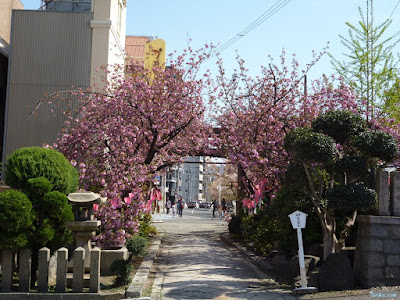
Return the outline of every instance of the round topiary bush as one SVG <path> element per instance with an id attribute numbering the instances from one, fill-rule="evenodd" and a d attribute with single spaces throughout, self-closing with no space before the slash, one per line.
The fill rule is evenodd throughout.
<path id="1" fill-rule="evenodd" d="M 398 147 L 396 141 L 393 136 L 387 133 L 373 130 L 369 130 L 359 134 L 359 135 L 355 137 L 354 145 L 361 151 L 361 153 L 367 156 L 374 157 L 381 159 L 387 162 L 393 161 L 397 157 L 398 153 Z"/>
<path id="2" fill-rule="evenodd" d="M 37 147 L 17 148 L 7 160 L 5 175 L 5 181 L 11 188 L 18 189 L 28 193 L 29 191 L 28 180 L 33 178 L 42 177 L 46 178 L 51 184 L 54 190 L 56 190 L 66 194 L 76 191 L 78 184 L 79 176 L 76 170 L 68 161 L 63 154 L 53 149 Z"/>
<path id="3" fill-rule="evenodd" d="M 352 211 L 357 209 L 361 211 L 366 210 L 375 206 L 377 201 L 377 195 L 374 189 L 370 189 L 363 184 L 351 184 L 347 185 L 339 185 L 334 187 L 327 195 L 329 208 L 334 208 L 338 210 L 346 211 Z"/>
<path id="4" fill-rule="evenodd" d="M 293 152 L 296 157 L 297 158 L 303 161 L 312 162 L 318 162 L 325 163 L 334 158 L 337 153 L 336 145 L 334 140 L 330 137 L 320 133 L 306 133 L 296 138 L 293 144 Z"/>
<path id="5" fill-rule="evenodd" d="M 349 111 L 329 111 L 328 113 L 322 114 L 315 119 L 312 123 L 312 127 L 316 133 L 317 132 L 323 133 L 331 137 L 338 143 L 344 143 L 350 140 L 350 138 L 356 134 L 365 130 L 366 128 L 366 123 L 364 119 L 359 115 Z"/>
<path id="6" fill-rule="evenodd" d="M 136 256 L 144 253 L 145 248 L 147 244 L 147 240 L 145 237 L 141 236 L 134 236 L 127 240 L 126 245 L 127 248 L 129 252 L 131 252 L 133 256 Z"/>
<path id="7" fill-rule="evenodd" d="M 38 178 L 33 178 L 28 180 L 28 190 L 27 194 L 28 194 L 34 206 L 43 198 L 45 194 L 46 194 L 52 190 L 52 186 L 50 182 L 50 181 L 43 177 L 36 177 Z"/>
<path id="8" fill-rule="evenodd" d="M 27 245 L 28 241 L 28 237 L 27 235 L 32 224 L 32 206 L 27 196 L 22 192 L 14 190 L 9 190 L 4 192 L 0 193 L 0 245 L 0 249 L 4 249 L 17 250 Z"/>

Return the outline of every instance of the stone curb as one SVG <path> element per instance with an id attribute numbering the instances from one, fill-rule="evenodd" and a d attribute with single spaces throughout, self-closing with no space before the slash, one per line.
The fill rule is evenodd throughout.
<path id="1" fill-rule="evenodd" d="M 150 247 L 145 258 L 141 264 L 134 277 L 126 293 L 127 297 L 132 298 L 137 298 L 141 297 L 142 293 L 150 272 L 150 269 L 158 253 L 162 240 L 164 236 L 163 234 L 159 234 L 156 239 Z"/>
<path id="2" fill-rule="evenodd" d="M 273 270 L 273 266 L 266 261 L 263 257 L 258 256 L 252 252 L 248 250 L 238 243 L 234 241 L 228 237 L 221 234 L 220 238 L 226 242 L 230 244 L 236 248 L 243 254 L 249 258 L 262 272 L 266 273 L 268 269 L 269 270 Z"/>
<path id="3" fill-rule="evenodd" d="M 93 293 L 0 293 L 0 300 L 79 300 L 84 298 L 86 300 L 113 300 L 122 299 L 125 295 L 122 293 L 107 294 Z"/>

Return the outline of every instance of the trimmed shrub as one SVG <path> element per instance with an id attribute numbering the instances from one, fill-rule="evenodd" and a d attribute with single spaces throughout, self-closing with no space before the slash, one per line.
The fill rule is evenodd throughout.
<path id="1" fill-rule="evenodd" d="M 364 119 L 359 115 L 349 111 L 330 111 L 317 117 L 312 123 L 312 127 L 316 133 L 317 132 L 323 133 L 333 138 L 336 142 L 341 144 L 345 143 L 350 140 L 351 137 L 365 130 L 366 128 L 366 123 Z"/>
<path id="2" fill-rule="evenodd" d="M 332 208 L 343 211 L 347 212 L 348 211 L 358 210 L 362 211 L 371 208 L 375 206 L 377 202 L 377 195 L 375 190 L 367 188 L 364 184 L 354 184 L 352 185 L 339 185 L 334 187 L 329 192 L 327 196 L 328 200 L 328 208 Z"/>
<path id="3" fill-rule="evenodd" d="M 330 137 L 320 133 L 307 133 L 298 137 L 297 137 L 293 143 L 293 152 L 296 158 L 304 161 L 311 162 L 319 162 L 324 163 L 334 158 L 337 151 L 336 145 L 334 139 Z"/>
<path id="4" fill-rule="evenodd" d="M 312 129 L 308 127 L 299 127 L 292 130 L 287 134 L 286 135 L 284 139 L 284 148 L 288 151 L 290 152 L 294 150 L 293 145 L 296 139 L 300 137 L 300 136 L 304 136 L 306 134 L 312 133 Z"/>
<path id="5" fill-rule="evenodd" d="M 43 177 L 36 177 L 38 178 L 33 178 L 28 180 L 28 193 L 29 197 L 33 204 L 34 205 L 39 205 L 39 202 L 44 196 L 46 194 L 52 190 L 52 186 L 49 180 Z"/>
<path id="6" fill-rule="evenodd" d="M 234 215 L 228 225 L 228 229 L 230 234 L 235 235 L 240 235 L 241 231 L 240 227 L 241 225 L 241 217 L 237 215 Z"/>
<path id="7" fill-rule="evenodd" d="M 79 176 L 76 170 L 61 153 L 53 149 L 37 147 L 18 148 L 7 160 L 5 178 L 6 183 L 12 188 L 21 190 L 24 192 L 29 193 L 28 180 L 33 178 L 42 177 L 46 178 L 51 184 L 54 190 L 56 190 L 66 194 L 76 191 L 78 184 Z"/>
<path id="8" fill-rule="evenodd" d="M 369 157 L 373 157 L 389 162 L 393 161 L 397 157 L 398 153 L 398 147 L 396 141 L 393 136 L 387 133 L 371 130 L 360 133 L 357 137 L 355 137 L 354 145 L 359 149 L 361 153 Z"/>
<path id="9" fill-rule="evenodd" d="M 143 237 L 147 238 L 152 234 L 157 234 L 157 229 L 153 226 L 151 225 L 152 217 L 150 214 L 143 214 L 139 220 L 139 235 Z"/>
<path id="10" fill-rule="evenodd" d="M 141 254 L 144 254 L 145 249 L 147 245 L 147 240 L 145 237 L 141 236 L 134 236 L 127 240 L 126 245 L 126 246 L 128 250 L 133 256 L 137 256 Z"/>
<path id="11" fill-rule="evenodd" d="M 126 285 L 129 281 L 129 277 L 132 270 L 133 269 L 132 264 L 129 260 L 119 259 L 115 260 L 114 260 L 110 267 L 110 271 L 113 275 L 118 276 L 115 278 L 114 285 L 117 286 Z"/>
<path id="12" fill-rule="evenodd" d="M 32 206 L 27 196 L 22 192 L 14 190 L 9 190 L 4 192 L 0 193 L 0 245 L 0 249 L 17 250 L 27 245 L 28 241 L 28 233 L 32 224 Z"/>

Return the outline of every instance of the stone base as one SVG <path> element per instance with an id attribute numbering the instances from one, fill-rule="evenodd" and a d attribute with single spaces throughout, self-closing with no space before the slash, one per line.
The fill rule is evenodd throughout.
<path id="1" fill-rule="evenodd" d="M 354 273 L 359 284 L 365 288 L 369 288 L 379 286 L 395 286 L 400 285 L 400 217 L 388 216 L 358 216 L 358 232 L 357 243 L 354 261 Z"/>
<path id="2" fill-rule="evenodd" d="M 73 289 L 73 273 L 67 273 L 66 277 L 67 283 L 67 288 Z M 86 273 L 84 274 L 83 283 L 83 287 L 86 288 L 90 288 L 90 274 Z"/>
<path id="3" fill-rule="evenodd" d="M 297 295 L 301 295 L 308 294 L 317 293 L 318 291 L 319 290 L 315 287 L 302 287 L 294 289 L 293 288 L 293 293 Z"/>
<path id="4" fill-rule="evenodd" d="M 110 267 L 114 260 L 120 259 L 124 259 L 124 260 L 128 259 L 129 255 L 129 250 L 128 252 L 127 248 L 124 247 L 116 250 L 101 250 L 100 268 L 100 272 L 101 276 L 107 276 L 112 275 L 110 272 Z"/>

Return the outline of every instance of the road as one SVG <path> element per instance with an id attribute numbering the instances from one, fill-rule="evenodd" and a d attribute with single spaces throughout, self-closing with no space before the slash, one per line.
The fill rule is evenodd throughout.
<path id="1" fill-rule="evenodd" d="M 174 218 L 170 215 L 162 215 L 163 223 L 154 223 L 158 230 L 165 234 L 158 259 L 155 263 L 156 276 L 152 292 L 151 299 L 261 299 L 296 299 L 291 295 L 291 291 L 283 290 L 250 262 L 248 258 L 241 255 L 235 248 L 226 244 L 220 239 L 220 235 L 227 235 L 227 224 L 221 220 L 212 218 L 212 212 L 207 209 L 185 209 L 182 218 Z M 154 219 L 158 219 L 157 214 Z"/>

